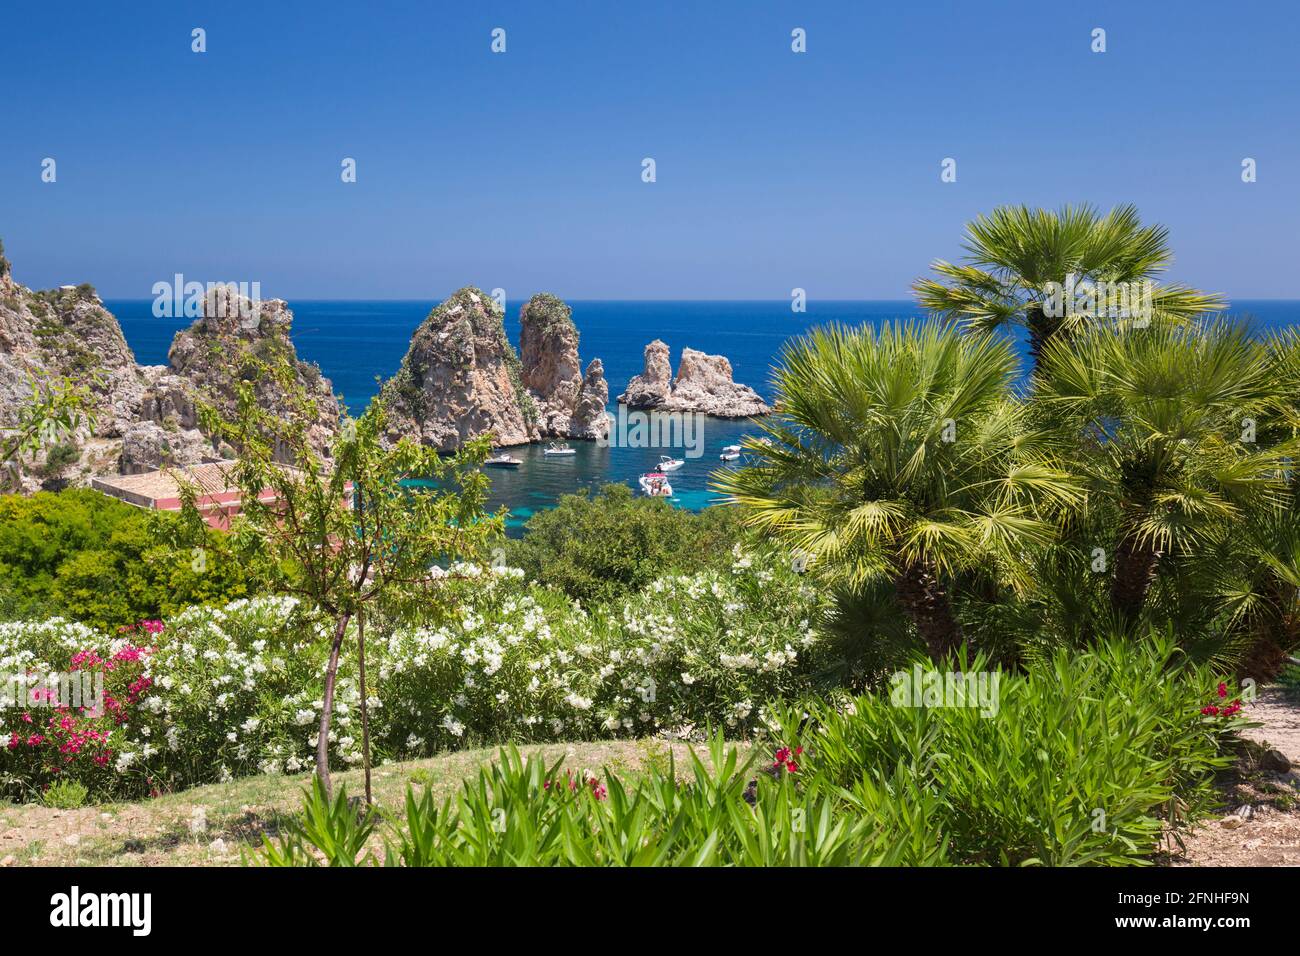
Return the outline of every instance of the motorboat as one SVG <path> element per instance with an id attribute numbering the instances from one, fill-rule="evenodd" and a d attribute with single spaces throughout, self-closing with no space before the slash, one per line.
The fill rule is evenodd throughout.
<path id="1" fill-rule="evenodd" d="M 738 460 L 741 456 L 741 448 L 737 445 L 728 445 L 723 448 L 719 458 L 723 461 L 733 461 Z"/>
<path id="2" fill-rule="evenodd" d="M 547 456 L 569 456 L 576 455 L 576 449 L 563 442 L 552 442 L 544 449 L 543 454 Z"/>
<path id="3" fill-rule="evenodd" d="M 522 464 L 521 460 L 504 453 L 487 459 L 485 465 L 489 467 L 504 468 L 517 468 Z"/>
<path id="4" fill-rule="evenodd" d="M 664 473 L 660 472 L 650 472 L 640 476 L 639 484 L 643 492 L 649 497 L 671 497 L 673 493 L 672 487 Z"/>
<path id="5" fill-rule="evenodd" d="M 659 462 L 659 470 L 664 473 L 676 470 L 682 467 L 685 463 L 684 459 L 675 459 L 666 455 L 661 455 Z"/>

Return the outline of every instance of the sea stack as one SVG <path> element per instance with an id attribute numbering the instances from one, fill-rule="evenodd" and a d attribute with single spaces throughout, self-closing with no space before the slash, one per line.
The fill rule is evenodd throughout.
<path id="1" fill-rule="evenodd" d="M 540 292 L 525 303 L 520 312 L 520 347 L 523 381 L 536 410 L 534 437 L 539 439 L 554 438 L 598 439 L 608 435 L 609 421 L 605 411 L 609 393 L 601 361 L 593 360 L 583 374 L 578 351 L 579 333 L 572 320 L 570 307 L 554 295 Z"/>
<path id="2" fill-rule="evenodd" d="M 644 371 L 633 377 L 618 401 L 634 409 L 705 413 L 714 417 L 737 418 L 767 414 L 772 410 L 752 388 L 734 381 L 731 364 L 725 356 L 707 354 L 690 348 L 683 348 L 677 376 L 673 378 L 668 345 L 659 339 L 647 344 L 644 353 Z"/>
<path id="3" fill-rule="evenodd" d="M 466 287 L 435 308 L 416 331 L 398 374 L 384 385 L 382 393 L 389 406 L 390 439 L 406 436 L 449 452 L 466 441 L 490 432 L 494 446 L 503 447 L 550 439 L 603 437 L 608 432 L 608 388 L 599 359 L 591 362 L 583 374 L 578 352 L 579 336 L 567 304 L 547 292 L 533 296 L 521 309 L 520 359 L 505 334 L 503 313 L 495 301 L 477 288 Z"/>
<path id="4" fill-rule="evenodd" d="M 278 384 L 256 374 L 258 364 L 273 354 L 285 359 L 294 374 L 294 383 L 314 404 L 314 420 L 305 423 L 307 442 L 316 454 L 328 460 L 339 425 L 340 412 L 332 385 L 315 364 L 300 360 L 290 337 L 294 315 L 283 300 L 252 300 L 228 284 L 210 288 L 203 300 L 201 318 L 176 335 L 169 350 L 167 367 L 142 367 L 146 387 L 139 415 L 154 432 L 183 435 L 182 448 L 188 445 L 187 460 L 169 462 L 183 464 L 234 457 L 235 449 L 215 446 L 200 432 L 194 405 L 195 395 L 213 406 L 224 418 L 231 419 L 237 412 L 237 384 L 242 380 L 254 381 L 258 406 L 282 418 L 294 412 Z M 150 456 L 140 461 L 131 441 L 124 444 L 120 471 L 126 474 L 159 466 Z M 149 439 L 138 425 L 125 437 Z"/>
<path id="5" fill-rule="evenodd" d="M 390 439 L 408 437 L 445 451 L 452 451 L 471 439 L 491 432 L 494 444 L 502 447 L 530 442 L 538 414 L 523 382 L 521 364 L 504 331 L 503 314 L 493 299 L 475 287 L 464 287 L 433 309 L 413 334 L 412 341 L 396 375 L 384 384 L 381 393 L 388 406 Z"/>

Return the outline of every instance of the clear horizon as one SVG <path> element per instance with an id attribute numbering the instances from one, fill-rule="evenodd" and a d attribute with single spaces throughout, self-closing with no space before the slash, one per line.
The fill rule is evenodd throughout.
<path id="1" fill-rule="evenodd" d="M 1279 0 L 1261 0 L 1249 12 L 1204 0 L 1133 5 L 1099 0 L 1083 11 L 1018 1 L 883 10 L 836 2 L 808 10 L 759 9 L 737 1 L 602 9 L 563 0 L 545 7 L 510 1 L 471 9 L 401 0 L 374 17 L 338 0 L 213 9 L 147 0 L 123 8 L 77 1 L 10 9 L 0 45 L 10 143 L 0 154 L 0 230 L 18 282 L 37 288 L 91 282 L 106 299 L 146 299 L 153 284 L 178 272 L 202 281 L 259 281 L 267 295 L 292 300 L 437 300 L 439 288 L 546 289 L 574 301 L 778 301 L 801 287 L 812 301 L 903 301 L 934 258 L 960 259 L 963 225 L 999 204 L 1136 203 L 1145 221 L 1167 225 L 1176 260 L 1167 278 L 1244 300 L 1300 298 L 1290 247 L 1300 215 L 1300 132 L 1294 123 L 1294 51 L 1300 47 L 1300 19 Z M 941 182 L 941 162 L 956 159 L 957 182 Z M 343 159 L 356 159 L 357 182 L 341 182 Z M 806 53 L 790 49 L 794 28 L 806 30 Z M 1257 163 L 1257 182 L 1242 182 L 1243 159 Z M 656 182 L 641 181 L 645 157 L 656 160 Z M 491 52 L 495 28 L 506 30 L 506 52 Z M 193 29 L 205 29 L 206 52 L 192 52 Z M 44 159 L 56 160 L 57 181 L 42 182 Z M 1096 28 L 1106 30 L 1106 52 L 1091 51 Z"/>

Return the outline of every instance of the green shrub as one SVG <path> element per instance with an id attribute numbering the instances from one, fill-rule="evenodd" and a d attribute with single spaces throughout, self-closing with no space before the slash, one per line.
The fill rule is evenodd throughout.
<path id="1" fill-rule="evenodd" d="M 408 789 L 404 817 L 386 825 L 384 866 L 914 866 L 944 864 L 944 847 L 929 818 L 938 803 L 924 793 L 892 794 L 867 808 L 850 805 L 826 787 L 800 785 L 790 776 L 775 778 L 754 770 L 755 752 L 743 759 L 718 736 L 712 740 L 707 762 L 692 751 L 684 782 L 672 763 L 666 771 L 654 768 L 625 781 L 607 770 L 601 777 L 564 773 L 561 760 L 548 768 L 538 757 L 523 759 L 513 747 L 463 785 L 457 796 L 438 805 L 427 790 L 421 798 Z M 274 843 L 267 839 L 257 860 L 274 866 L 318 866 L 322 860 L 332 866 L 374 865 L 380 862 L 366 845 L 379 820 L 374 814 L 358 816 L 342 791 L 330 802 L 318 781 L 306 798 L 302 816 Z"/>
<path id="2" fill-rule="evenodd" d="M 907 706 L 888 691 L 857 698 L 846 706 L 815 700 L 799 708 L 777 708 L 775 740 L 804 746 L 806 768 L 832 785 L 874 795 L 884 779 L 901 768 L 914 786 L 942 801 L 936 819 L 959 863 L 1014 865 L 1139 864 L 1155 852 L 1165 821 L 1182 822 L 1203 812 L 1212 800 L 1211 776 L 1231 761 L 1220 753 L 1224 735 L 1241 721 L 1201 715 L 1201 708 L 1216 699 L 1214 679 L 1202 668 L 1176 664 L 1172 641 L 1155 636 L 1141 646 L 1118 641 L 1075 656 L 1063 650 L 1022 674 L 987 670 L 987 659 L 977 656 L 963 670 L 998 677 L 995 715 L 974 706 Z"/>
<path id="3" fill-rule="evenodd" d="M 60 616 L 110 630 L 142 620 L 169 616 L 191 605 L 225 602 L 251 593 L 258 571 L 235 558 L 229 535 L 209 530 L 201 562 L 190 548 L 178 549 L 167 543 L 180 522 L 177 515 L 146 512 L 88 488 L 0 498 L 0 606 L 10 618 L 46 619 Z"/>
<path id="4" fill-rule="evenodd" d="M 636 591 L 665 573 L 694 571 L 726 564 L 740 535 L 738 520 L 729 508 L 710 508 L 698 514 L 676 509 L 663 500 L 637 496 L 625 485 L 609 484 L 594 494 L 563 495 L 555 507 L 531 516 L 522 539 L 510 543 L 508 561 L 524 570 L 529 578 L 561 590 L 586 605 L 610 601 Z"/>
<path id="5" fill-rule="evenodd" d="M 46 806 L 58 809 L 74 809 L 82 807 L 86 804 L 89 794 L 87 787 L 77 780 L 66 779 L 57 781 L 49 786 L 43 795 L 42 801 Z"/>
<path id="6" fill-rule="evenodd" d="M 51 447 L 39 472 L 42 477 L 49 478 L 58 477 L 70 465 L 76 462 L 80 455 L 80 450 L 76 444 L 68 442 L 60 442 Z"/>

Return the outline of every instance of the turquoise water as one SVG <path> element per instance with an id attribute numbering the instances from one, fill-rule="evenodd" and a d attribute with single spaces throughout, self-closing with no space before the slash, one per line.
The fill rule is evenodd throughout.
<path id="1" fill-rule="evenodd" d="M 736 378 L 770 399 L 769 372 L 784 342 L 812 326 L 833 322 L 877 324 L 888 319 L 922 317 L 911 301 L 809 301 L 807 313 L 793 313 L 787 301 L 571 301 L 580 340 L 582 362 L 601 357 L 614 401 L 631 376 L 641 371 L 644 345 L 659 337 L 670 345 L 675 370 L 683 346 L 729 357 Z M 413 332 L 435 303 L 424 301 L 302 301 L 290 301 L 295 317 L 293 337 L 301 358 L 317 362 L 350 408 L 359 413 L 377 390 L 377 380 L 395 373 Z M 637 476 L 653 469 L 664 451 L 683 458 L 683 449 L 599 447 L 589 442 L 572 442 L 576 456 L 545 456 L 541 445 L 512 448 L 509 453 L 524 462 L 517 470 L 489 469 L 493 484 L 492 505 L 509 507 L 514 534 L 534 511 L 551 506 L 560 495 L 609 482 L 624 482 L 635 488 Z M 696 510 L 710 504 L 709 476 L 721 466 L 718 455 L 723 446 L 737 443 L 746 430 L 744 422 L 706 418 L 701 436 L 701 454 L 670 475 L 675 505 Z M 118 300 L 105 303 L 117 317 L 140 363 L 163 364 L 174 333 L 189 321 L 153 317 L 151 300 Z M 1233 303 L 1233 313 L 1249 317 L 1258 328 L 1274 328 L 1300 321 L 1300 300 L 1244 300 Z M 507 333 L 517 345 L 519 301 L 507 304 Z"/>

